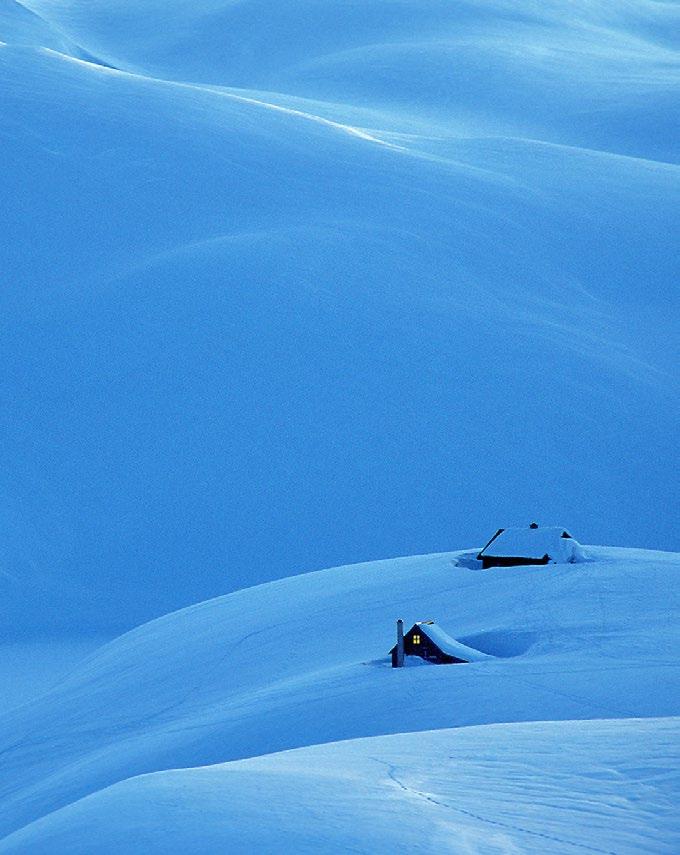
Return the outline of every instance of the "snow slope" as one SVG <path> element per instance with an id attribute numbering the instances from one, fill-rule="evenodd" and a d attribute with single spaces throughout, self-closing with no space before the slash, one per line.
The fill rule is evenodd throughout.
<path id="1" fill-rule="evenodd" d="M 121 0 L 28 0 L 27 5 L 57 24 L 95 56 L 119 68 L 156 77 L 274 91 L 348 105 L 389 108 L 402 121 L 420 117 L 430 129 L 440 123 L 468 134 L 513 135 L 677 162 L 677 143 L 670 130 L 678 125 L 671 108 L 677 101 L 678 69 L 677 4 L 639 0 L 614 5 L 606 0 L 578 0 L 574 2 L 523 0 L 369 0 L 362 2 L 303 0 L 214 0 L 131 3 Z"/>
<path id="2" fill-rule="evenodd" d="M 16 639 L 0 643 L 0 712 L 4 712 L 24 703 L 64 679 L 74 667 L 88 655 L 112 638 L 92 636 L 80 637 L 71 634 L 64 636 Z"/>
<path id="3" fill-rule="evenodd" d="M 0 842 L 0 853 L 91 853 L 94 839 L 100 853 L 337 852 L 507 853 L 511 852 L 676 853 L 680 842 L 677 800 L 680 787 L 680 726 L 677 719 L 496 725 L 357 740 L 198 769 L 175 770 L 129 779 L 50 815 Z"/>
<path id="4" fill-rule="evenodd" d="M 628 814 L 622 834 L 634 838 L 659 819 L 659 838 L 669 844 L 672 822 L 663 809 L 665 786 L 678 798 L 671 753 L 675 724 L 600 724 L 594 720 L 677 717 L 680 711 L 678 554 L 587 547 L 588 563 L 474 571 L 457 566 L 453 553 L 343 567 L 273 582 L 193 606 L 140 627 L 97 651 L 57 688 L 0 719 L 0 834 L 6 835 L 77 800 L 136 775 L 253 757 L 287 749 L 362 737 L 501 723 L 582 720 L 580 749 L 564 761 L 565 791 L 554 795 L 572 805 L 557 823 L 555 835 L 578 815 L 579 781 L 592 778 L 595 802 L 606 801 L 610 783 L 597 784 L 610 749 L 613 768 L 629 769 L 630 777 L 621 780 L 620 799 L 608 807 Z M 388 656 L 398 616 L 407 622 L 431 618 L 455 638 L 494 657 L 464 665 L 390 668 Z M 25 831 L 39 848 L 42 834 L 69 834 L 81 811 L 93 810 L 86 822 L 106 824 L 117 798 L 135 801 L 144 787 L 168 786 L 171 794 L 194 788 L 206 773 L 220 794 L 224 777 L 218 771 L 131 782 Z M 517 739 L 545 745 L 546 758 L 538 750 L 525 759 L 535 787 L 542 787 L 561 738 L 557 725 L 517 730 Z M 504 777 L 503 767 L 494 769 L 495 749 L 481 755 L 484 727 L 466 748 L 469 762 L 492 766 L 469 772 L 482 788 L 484 775 Z M 330 748 L 333 781 L 353 751 L 374 757 L 371 739 L 357 748 Z M 653 808 L 635 802 L 654 765 L 659 779 L 651 782 Z M 406 737 L 393 751 L 418 754 L 420 743 Z M 121 825 L 121 839 L 135 840 L 135 810 L 128 826 Z M 288 773 L 282 771 L 279 802 L 286 813 Z M 508 822 L 509 805 L 492 809 L 499 821 Z M 604 731 L 609 734 L 588 762 L 590 750 Z M 179 823 L 161 810 L 151 821 Z M 382 790 L 387 783 L 382 772 L 370 785 Z M 375 756 L 392 751 L 388 742 L 377 744 Z M 449 772 L 435 765 L 428 774 L 449 778 Z M 523 826 L 528 808 L 523 801 L 516 823 Z M 639 759 L 651 743 L 657 745 L 645 762 Z M 640 741 L 622 735 L 638 727 Z M 632 753 L 625 760 L 622 743 L 627 742 Z M 669 761 L 652 759 L 667 751 Z M 433 739 L 459 739 L 450 733 Z"/>
<path id="5" fill-rule="evenodd" d="M 680 199 L 676 141 L 678 63 L 672 38 L 676 3 L 409 2 L 128 2 L 69 0 L 0 1 L 0 85 L 2 181 L 0 487 L 12 499 L 1 508 L 0 587 L 3 614 L 15 632 L 125 629 L 167 611 L 232 589 L 321 566 L 484 541 L 499 526 L 565 520 L 579 540 L 678 548 L 677 532 L 667 509 L 677 505 L 677 224 Z"/>

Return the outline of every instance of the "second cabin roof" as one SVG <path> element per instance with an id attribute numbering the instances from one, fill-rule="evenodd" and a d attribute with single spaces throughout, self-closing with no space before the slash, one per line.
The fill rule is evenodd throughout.
<path id="1" fill-rule="evenodd" d="M 546 526 L 533 528 L 528 526 L 522 527 L 502 529 L 477 556 L 518 558 L 541 559 L 546 554 L 555 560 L 566 558 L 571 554 L 575 542 L 567 530 L 560 526 Z"/>

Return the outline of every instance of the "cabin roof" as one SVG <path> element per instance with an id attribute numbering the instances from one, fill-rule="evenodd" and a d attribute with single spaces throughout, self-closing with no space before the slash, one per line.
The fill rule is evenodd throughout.
<path id="1" fill-rule="evenodd" d="M 485 660 L 491 658 L 490 656 L 467 646 L 449 636 L 442 628 L 432 621 L 417 622 L 412 629 L 417 628 L 422 634 L 427 636 L 444 654 L 470 662 Z"/>
<path id="2" fill-rule="evenodd" d="M 551 559 L 559 562 L 572 560 L 574 553 L 574 547 L 579 546 L 566 529 L 560 526 L 541 526 L 533 527 L 527 526 L 513 528 L 501 529 L 481 551 L 477 557 L 514 558 L 541 559 L 547 554 Z"/>

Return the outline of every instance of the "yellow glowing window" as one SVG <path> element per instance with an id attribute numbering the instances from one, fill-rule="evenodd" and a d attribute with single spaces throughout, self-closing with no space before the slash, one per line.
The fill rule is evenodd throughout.
<path id="1" fill-rule="evenodd" d="M 416 645 L 421 643 L 421 636 L 418 634 L 414 634 L 413 637 L 413 644 L 417 644 Z"/>

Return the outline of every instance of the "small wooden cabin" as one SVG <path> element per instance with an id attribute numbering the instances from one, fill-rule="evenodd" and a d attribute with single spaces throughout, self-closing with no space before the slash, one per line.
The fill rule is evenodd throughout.
<path id="1" fill-rule="evenodd" d="M 467 647 L 450 636 L 433 621 L 422 621 L 414 624 L 408 632 L 404 633 L 404 655 L 409 656 L 418 656 L 427 661 L 437 664 L 449 664 L 466 663 L 488 658 L 485 654 Z M 392 662 L 396 668 L 397 644 L 390 651 Z"/>
<path id="2" fill-rule="evenodd" d="M 540 526 L 536 523 L 532 523 L 527 527 L 499 529 L 478 554 L 477 559 L 481 561 L 483 570 L 494 566 L 504 567 L 527 565 L 546 565 L 550 563 L 573 563 L 584 558 L 579 544 L 565 528 L 557 526 Z"/>

